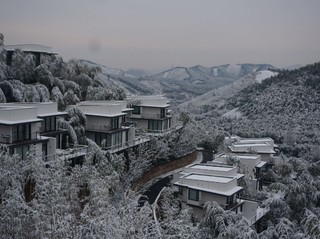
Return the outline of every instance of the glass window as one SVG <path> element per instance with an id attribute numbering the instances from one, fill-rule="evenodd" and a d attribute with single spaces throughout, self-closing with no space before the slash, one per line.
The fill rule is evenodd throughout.
<path id="1" fill-rule="evenodd" d="M 199 192 L 198 190 L 190 189 L 189 190 L 188 199 L 191 200 L 195 201 L 199 201 Z"/>
<path id="2" fill-rule="evenodd" d="M 148 129 L 151 131 L 162 131 L 162 121 L 158 120 L 148 120 Z"/>
<path id="3" fill-rule="evenodd" d="M 140 110 L 141 112 L 140 108 L 142 107 L 138 106 L 133 106 L 133 109 L 132 114 L 139 114 L 141 113 Z"/>
<path id="4" fill-rule="evenodd" d="M 234 199 L 235 199 L 234 195 L 230 196 L 228 196 L 227 199 L 227 204 L 231 204 L 234 203 Z"/>
<path id="5" fill-rule="evenodd" d="M 165 108 L 161 108 L 160 111 L 160 116 L 161 118 L 165 118 Z"/>
<path id="6" fill-rule="evenodd" d="M 111 119 L 111 129 L 118 129 L 119 127 L 119 117 L 115 117 Z"/>
<path id="7" fill-rule="evenodd" d="M 29 124 L 20 124 L 18 125 L 13 125 L 12 129 L 13 135 L 13 142 L 19 141 L 26 140 L 30 139 L 31 135 L 31 125 Z"/>

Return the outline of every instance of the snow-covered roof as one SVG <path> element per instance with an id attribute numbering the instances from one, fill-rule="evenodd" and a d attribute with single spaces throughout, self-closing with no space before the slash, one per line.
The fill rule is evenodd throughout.
<path id="1" fill-rule="evenodd" d="M 90 113 L 84 112 L 86 116 L 93 116 L 104 117 L 108 117 L 106 118 L 111 117 L 115 117 L 119 116 L 128 115 L 125 113 L 112 114 L 104 113 L 100 113 L 102 114 L 96 113 Z"/>
<path id="2" fill-rule="evenodd" d="M 113 117 L 126 115 L 125 111 L 129 110 L 130 109 L 126 108 L 126 103 L 123 101 L 83 101 L 76 105 L 76 107 L 80 108 L 85 114 L 86 115 L 92 116 L 107 117 Z"/>
<path id="3" fill-rule="evenodd" d="M 262 156 L 259 155 L 237 155 L 236 157 L 240 159 L 244 159 L 255 160 L 259 158 L 260 157 Z"/>
<path id="4" fill-rule="evenodd" d="M 229 171 L 233 169 L 233 167 L 224 165 L 225 166 L 220 166 L 207 164 L 203 165 L 205 164 L 197 164 L 190 166 L 190 168 L 199 169 L 210 170 L 221 171 L 225 172 Z"/>
<path id="5" fill-rule="evenodd" d="M 139 100 L 138 106 L 149 107 L 156 107 L 161 108 L 170 107 L 169 102 L 169 100 L 165 97 L 161 95 L 150 95 L 146 96 L 140 96 L 128 97 L 128 100 Z"/>
<path id="6" fill-rule="evenodd" d="M 260 163 L 255 166 L 259 168 L 260 168 L 264 166 L 267 162 L 263 161 L 260 162 Z"/>
<path id="7" fill-rule="evenodd" d="M 37 116 L 37 108 L 35 107 L 26 107 L 17 106 L 1 104 L 0 107 L 0 124 L 11 125 L 23 123 L 27 123 L 38 122 L 42 121 L 42 119 L 38 119 Z"/>
<path id="8" fill-rule="evenodd" d="M 189 185 L 185 183 L 181 183 L 177 182 L 173 184 L 175 185 L 185 187 L 197 190 L 211 193 L 216 194 L 227 196 L 229 196 L 233 195 L 238 192 L 244 189 L 242 188 L 244 187 L 236 186 L 228 190 L 221 190 L 214 188 L 216 189 L 210 189 L 205 187 Z"/>
<path id="9" fill-rule="evenodd" d="M 14 51 L 15 49 L 19 49 L 25 52 L 36 52 L 50 54 L 58 54 L 54 52 L 53 52 L 51 47 L 42 45 L 34 44 L 19 44 L 17 45 L 8 45 L 4 46 L 4 49 L 7 51 Z"/>
<path id="10" fill-rule="evenodd" d="M 226 183 L 230 182 L 235 178 L 233 177 L 228 177 L 216 176 L 210 175 L 194 174 L 191 174 L 184 176 L 185 179 L 196 180 L 211 182 L 222 183 Z"/>
<path id="11" fill-rule="evenodd" d="M 10 103 L 4 103 L 5 105 L 9 105 L 23 107 L 36 107 L 37 109 L 37 116 L 39 117 L 56 116 L 65 115 L 68 113 L 66 112 L 59 112 L 58 109 L 57 102 L 14 102 Z"/>
<path id="12" fill-rule="evenodd" d="M 30 123 L 41 122 L 42 120 L 43 119 L 35 118 L 34 119 L 20 120 L 11 121 L 5 120 L 1 120 L 0 118 L 0 124 L 8 125 L 12 125 L 26 123 Z"/>

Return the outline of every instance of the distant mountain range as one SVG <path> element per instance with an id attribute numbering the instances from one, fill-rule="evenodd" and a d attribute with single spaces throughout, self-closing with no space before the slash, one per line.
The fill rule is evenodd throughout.
<path id="1" fill-rule="evenodd" d="M 138 69 L 122 70 L 99 65 L 102 69 L 102 73 L 98 77 L 108 84 L 120 86 L 125 89 L 127 94 L 163 94 L 170 98 L 174 104 L 178 104 L 194 98 L 207 92 L 232 83 L 249 76 L 256 75 L 260 72 L 272 69 L 276 69 L 272 65 L 264 64 L 240 64 L 236 65 L 224 65 L 212 67 L 206 67 L 198 65 L 193 67 L 175 67 L 157 74 L 151 74 L 143 70 Z M 83 61 L 90 65 L 98 65 L 98 64 L 88 61 Z"/>

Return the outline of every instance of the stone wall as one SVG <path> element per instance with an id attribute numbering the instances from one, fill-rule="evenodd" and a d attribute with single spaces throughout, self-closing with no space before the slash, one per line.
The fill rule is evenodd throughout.
<path id="1" fill-rule="evenodd" d="M 165 174 L 171 171 L 181 168 L 190 164 L 196 160 L 197 156 L 197 152 L 195 151 L 182 157 L 169 162 L 161 165 L 158 165 L 152 168 L 148 171 L 142 175 L 142 177 L 137 180 L 133 185 L 132 189 L 136 191 L 138 190 L 145 184 L 152 179 L 153 179 L 160 176 L 160 175 Z"/>

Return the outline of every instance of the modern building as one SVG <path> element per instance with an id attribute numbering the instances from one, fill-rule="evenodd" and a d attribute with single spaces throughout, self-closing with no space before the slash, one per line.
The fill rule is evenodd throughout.
<path id="1" fill-rule="evenodd" d="M 133 97 L 128 99 L 128 104 L 133 104 L 129 107 L 134 109 L 132 111 L 128 116 L 131 121 L 135 123 L 136 128 L 145 131 L 143 132 L 156 133 L 160 133 L 168 131 L 172 127 L 172 123 L 171 121 L 172 115 L 170 110 L 170 106 L 166 97 L 162 96 L 139 96 L 137 97 Z"/>
<path id="2" fill-rule="evenodd" d="M 51 47 L 35 44 L 20 44 L 18 45 L 10 45 L 4 46 L 7 56 L 7 65 L 11 65 L 12 61 L 12 57 L 15 50 L 18 49 L 19 49 L 25 53 L 34 55 L 35 57 L 35 62 L 36 66 L 40 65 L 41 61 L 41 57 L 44 55 L 49 55 L 49 56 L 58 54 L 54 52 L 53 52 Z"/>
<path id="3" fill-rule="evenodd" d="M 217 154 L 219 155 L 215 155 L 215 157 L 213 161 L 212 162 L 208 162 L 209 164 L 214 163 L 228 164 L 232 161 L 236 161 L 238 166 L 238 172 L 240 172 L 244 174 L 247 181 L 248 181 L 253 185 L 256 190 L 261 190 L 262 188 L 263 182 L 263 178 L 266 172 L 266 162 L 262 161 L 261 162 L 261 157 L 260 155 L 250 154 Z"/>
<path id="4" fill-rule="evenodd" d="M 127 144 L 135 140 L 135 129 L 127 120 L 127 113 L 133 110 L 126 107 L 126 102 L 122 101 L 83 101 L 75 106 L 83 111 L 87 118 L 86 129 L 86 136 L 95 142 L 104 149 L 108 149 L 121 148 Z"/>
<path id="5" fill-rule="evenodd" d="M 261 156 L 261 160 L 265 162 L 270 165 L 274 165 L 274 155 L 276 154 L 274 141 L 270 138 L 247 138 L 233 137 L 233 139 L 227 138 L 226 141 L 230 143 L 231 141 L 231 145 L 228 146 L 228 150 L 230 153 L 237 154 L 257 154 Z"/>
<path id="6" fill-rule="evenodd" d="M 35 145 L 37 153 L 41 154 L 45 157 L 53 155 L 54 157 L 56 148 L 56 139 L 49 137 L 40 135 L 41 125 L 43 119 L 38 119 L 38 112 L 36 106 L 16 106 L 9 104 L 0 104 L 0 144 L 7 146 L 9 154 L 16 154 L 20 155 L 22 159 L 26 159 L 29 150 L 31 145 Z"/>
<path id="7" fill-rule="evenodd" d="M 239 181 L 243 178 L 244 174 L 238 174 L 236 167 L 220 164 L 194 164 L 184 168 L 183 170 L 174 175 L 173 184 L 176 187 L 179 198 L 193 209 L 193 216 L 195 220 L 200 220 L 204 214 L 203 209 L 206 202 L 211 201 L 216 201 L 224 210 L 231 210 L 237 213 L 241 212 L 250 225 L 256 223 L 261 217 L 265 215 L 268 209 L 260 208 L 258 202 L 242 199 L 241 194 L 244 188 L 239 185 Z"/>
<path id="8" fill-rule="evenodd" d="M 24 107 L 36 107 L 37 109 L 37 118 L 42 119 L 41 124 L 41 126 L 39 132 L 41 136 L 43 136 L 52 137 L 56 139 L 56 148 L 63 149 L 67 148 L 66 135 L 67 137 L 67 130 L 63 129 L 60 129 L 57 122 L 59 117 L 63 117 L 68 113 L 64 112 L 60 112 L 58 111 L 58 107 L 56 102 L 17 102 L 13 103 L 8 103 L 4 105 L 8 105 Z"/>

